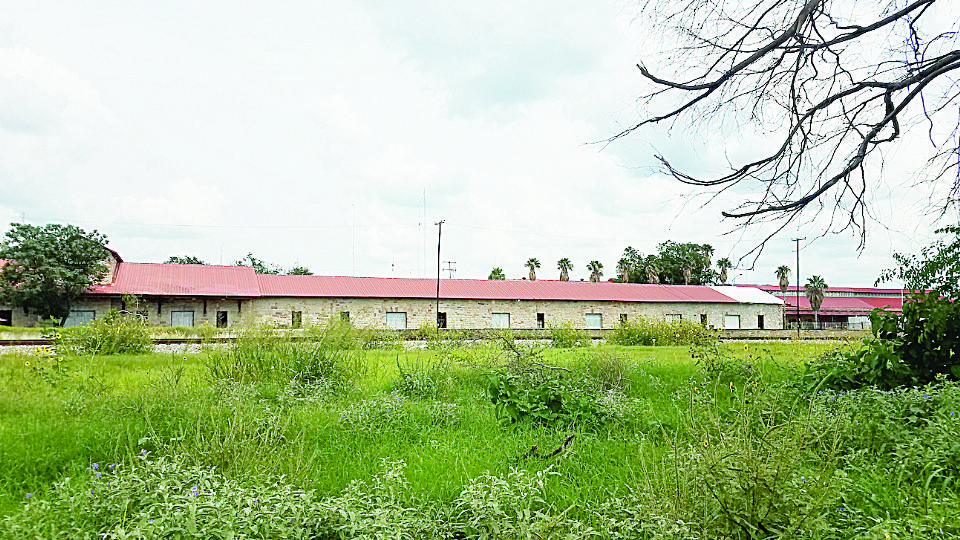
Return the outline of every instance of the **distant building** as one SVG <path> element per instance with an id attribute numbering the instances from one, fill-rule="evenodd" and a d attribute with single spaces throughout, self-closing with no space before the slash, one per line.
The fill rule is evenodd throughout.
<path id="1" fill-rule="evenodd" d="M 815 314 L 811 307 L 803 287 L 791 286 L 784 295 L 778 285 L 747 285 L 743 287 L 761 290 L 776 296 L 784 302 L 783 309 L 787 326 L 795 329 L 798 319 L 804 328 L 813 328 L 815 320 L 819 321 L 821 328 L 860 329 L 870 329 L 869 315 L 875 309 L 880 308 L 898 314 L 902 313 L 904 298 L 910 295 L 912 291 L 901 289 L 831 287 L 826 290 L 820 310 Z M 799 311 L 797 302 L 799 298 Z"/>
<path id="2" fill-rule="evenodd" d="M 693 321 L 710 327 L 751 329 L 780 328 L 784 302 L 758 288 L 725 286 L 656 285 L 582 281 L 441 279 L 438 311 L 436 279 L 272 275 L 255 273 L 252 267 L 142 263 L 124 262 L 114 254 L 109 277 L 76 302 L 66 325 L 84 324 L 111 309 L 128 310 L 138 309 L 155 326 L 193 326 L 203 324 L 225 328 L 242 323 L 265 323 L 288 327 L 323 324 L 332 319 L 348 320 L 361 327 L 398 328 L 440 327 L 467 329 L 500 328 L 535 329 L 566 323 L 585 329 L 612 329 L 622 321 L 645 317 Z M 33 326 L 38 320 L 18 309 L 0 305 L 0 318 L 15 326 Z M 126 305 L 124 298 L 134 294 L 139 300 L 139 306 Z"/>

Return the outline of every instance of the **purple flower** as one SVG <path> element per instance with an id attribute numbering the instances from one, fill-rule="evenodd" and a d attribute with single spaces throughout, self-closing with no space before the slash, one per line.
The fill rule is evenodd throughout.
<path id="1" fill-rule="evenodd" d="M 113 463 L 109 465 L 109 467 L 111 471 L 115 468 L 116 464 L 114 463 Z"/>
<path id="2" fill-rule="evenodd" d="M 199 489 L 197 484 L 195 484 L 191 489 L 193 496 L 198 496 L 199 492 Z"/>
<path id="3" fill-rule="evenodd" d="M 89 494 L 94 495 L 94 491 L 91 487 L 90 492 L 91 493 Z"/>
<path id="4" fill-rule="evenodd" d="M 99 469 L 99 464 L 97 463 L 93 463 L 92 465 L 92 469 L 96 470 Z"/>
<path id="5" fill-rule="evenodd" d="M 111 485 L 111 481 L 108 480 L 107 486 L 110 487 Z"/>
<path id="6" fill-rule="evenodd" d="M 98 472 L 95 473 L 95 475 L 98 479 L 99 478 L 102 476 L 102 473 L 98 471 Z"/>
<path id="7" fill-rule="evenodd" d="M 148 451 L 146 449 L 142 449 L 141 448 L 140 455 L 146 455 Z"/>
<path id="8" fill-rule="evenodd" d="M 30 492 L 26 494 L 26 499 L 28 499 L 32 497 L 34 493 Z"/>
<path id="9" fill-rule="evenodd" d="M 927 398 L 929 397 L 928 394 L 923 394 L 923 398 Z"/>

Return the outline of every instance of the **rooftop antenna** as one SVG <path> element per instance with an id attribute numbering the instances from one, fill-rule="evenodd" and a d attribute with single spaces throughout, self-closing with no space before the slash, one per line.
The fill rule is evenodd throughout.
<path id="1" fill-rule="evenodd" d="M 448 272 L 448 279 L 453 279 L 453 277 L 456 271 L 456 266 L 455 268 L 456 261 L 444 261 L 447 265 L 447 267 L 443 269 Z"/>

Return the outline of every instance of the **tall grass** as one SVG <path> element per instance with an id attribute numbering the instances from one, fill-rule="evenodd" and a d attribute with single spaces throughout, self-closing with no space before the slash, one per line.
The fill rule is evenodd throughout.
<path id="1" fill-rule="evenodd" d="M 686 347 L 527 348 L 514 352 L 504 341 L 461 348 L 439 346 L 416 350 L 366 349 L 354 333 L 312 328 L 314 342 L 291 340 L 254 328 L 233 347 L 197 355 L 64 356 L 57 373 L 50 358 L 19 354 L 0 355 L 0 481 L 0 538 L 94 537 L 443 538 L 944 538 L 960 534 L 955 509 L 960 506 L 955 447 L 960 443 L 960 388 L 953 380 L 912 391 L 805 392 L 799 382 L 803 360 L 818 352 L 807 344 L 718 345 L 722 359 L 697 365 Z M 529 379 L 569 387 L 594 406 L 595 422 L 504 422 L 486 390 L 490 375 L 497 373 L 537 373 Z M 332 390 L 328 380 L 347 381 Z"/>

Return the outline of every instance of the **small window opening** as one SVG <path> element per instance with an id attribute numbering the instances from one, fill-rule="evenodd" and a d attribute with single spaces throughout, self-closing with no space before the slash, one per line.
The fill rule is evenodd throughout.
<path id="1" fill-rule="evenodd" d="M 295 329 L 302 327 L 302 311 L 292 311 L 291 316 L 291 327 Z"/>

